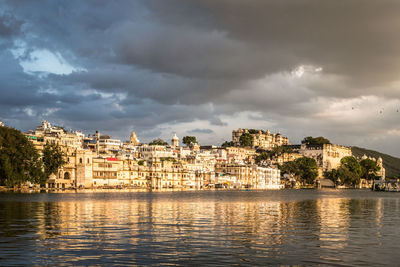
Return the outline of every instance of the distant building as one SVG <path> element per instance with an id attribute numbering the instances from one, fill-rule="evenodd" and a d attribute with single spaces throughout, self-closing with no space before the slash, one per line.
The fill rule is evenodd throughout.
<path id="1" fill-rule="evenodd" d="M 288 137 L 284 137 L 279 133 L 275 134 L 271 133 L 268 129 L 267 131 L 250 129 L 243 129 L 239 128 L 238 130 L 233 130 L 232 133 L 232 142 L 233 140 L 235 146 L 240 146 L 240 138 L 242 134 L 247 133 L 251 134 L 253 138 L 252 143 L 252 147 L 255 148 L 260 148 L 264 149 L 269 150 L 275 147 L 285 145 L 290 145 Z"/>
<path id="2" fill-rule="evenodd" d="M 280 170 L 276 168 L 268 168 L 262 167 L 255 165 L 239 164 L 225 163 L 217 163 L 215 169 L 216 173 L 223 175 L 229 175 L 233 181 L 234 179 L 239 186 L 245 188 L 264 189 L 278 189 L 282 188 L 280 180 Z"/>
<path id="3" fill-rule="evenodd" d="M 274 155 L 271 157 L 270 164 L 275 165 L 281 165 L 288 162 L 298 160 L 296 159 L 300 158 L 304 156 L 299 153 L 283 153 L 275 155 Z"/>
<path id="4" fill-rule="evenodd" d="M 65 130 L 61 127 L 56 126 L 52 126 L 48 121 L 44 120 L 43 120 L 41 125 L 39 125 L 36 129 L 35 134 L 37 135 L 41 135 L 51 133 L 65 133 Z"/>
<path id="5" fill-rule="evenodd" d="M 338 145 L 331 144 L 313 145 L 303 144 L 299 146 L 298 152 L 302 155 L 306 157 L 314 158 L 316 161 L 319 168 L 319 176 L 322 177 L 324 171 L 331 171 L 332 169 L 336 169 L 340 166 L 342 158 L 348 156 L 352 156 L 351 148 L 349 147 Z"/>
<path id="6" fill-rule="evenodd" d="M 116 151 L 120 150 L 122 145 L 121 140 L 117 139 L 111 139 L 111 137 L 107 135 L 101 135 L 98 141 L 98 149 L 99 153 L 104 154 L 114 151 Z"/>
<path id="7" fill-rule="evenodd" d="M 229 162 L 234 163 L 254 163 L 254 157 L 256 154 L 256 150 L 252 148 L 236 147 L 228 147 L 225 149 L 227 153 L 227 158 Z"/>
<path id="8" fill-rule="evenodd" d="M 1 120 L 0 121 L 0 127 L 3 126 L 5 126 Z"/>

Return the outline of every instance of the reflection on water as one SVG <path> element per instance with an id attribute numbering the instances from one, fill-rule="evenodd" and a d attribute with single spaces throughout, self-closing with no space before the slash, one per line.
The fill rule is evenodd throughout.
<path id="1" fill-rule="evenodd" d="M 0 265 L 34 264 L 39 265 L 65 264 L 92 265 L 205 265 L 249 265 L 284 264 L 397 265 L 399 260 L 400 214 L 399 206 L 400 196 L 396 194 L 349 190 L 343 191 L 284 190 L 275 191 L 243 192 L 239 191 L 201 192 L 157 192 L 54 194 L 0 194 Z"/>

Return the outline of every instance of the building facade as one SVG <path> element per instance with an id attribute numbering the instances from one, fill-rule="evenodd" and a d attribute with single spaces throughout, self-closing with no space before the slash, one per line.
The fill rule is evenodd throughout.
<path id="1" fill-rule="evenodd" d="M 271 133 L 269 130 L 263 131 L 264 130 L 247 129 L 243 129 L 239 128 L 238 130 L 233 130 L 232 133 L 232 142 L 233 140 L 235 146 L 240 146 L 240 137 L 245 133 L 249 133 L 253 138 L 252 143 L 252 147 L 255 148 L 261 148 L 267 150 L 273 149 L 275 147 L 285 145 L 289 145 L 289 138 L 283 136 L 279 133 L 275 134 Z"/>

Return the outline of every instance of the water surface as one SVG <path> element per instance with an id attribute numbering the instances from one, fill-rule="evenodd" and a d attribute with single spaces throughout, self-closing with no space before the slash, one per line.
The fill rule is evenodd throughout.
<path id="1" fill-rule="evenodd" d="M 199 191 L 177 192 L 113 192 L 17 194 L 0 194 L 0 266 L 21 265 L 176 265 L 184 266 L 203 265 L 237 265 L 244 266 L 267 265 L 338 265 L 342 266 L 367 265 L 399 265 L 400 258 L 400 193 L 394 193 L 357 190 L 283 190 L 279 191 Z"/>

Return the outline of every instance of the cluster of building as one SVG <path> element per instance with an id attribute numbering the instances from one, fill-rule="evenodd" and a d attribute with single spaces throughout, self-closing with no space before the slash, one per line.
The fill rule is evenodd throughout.
<path id="1" fill-rule="evenodd" d="M 67 131 L 61 127 L 53 126 L 45 120 L 34 130 L 28 131 L 25 135 L 35 146 L 39 151 L 43 150 L 46 143 L 58 144 L 65 154 L 65 165 L 60 168 L 57 174 L 51 176 L 46 184 L 50 188 L 78 188 L 109 187 L 127 187 L 149 189 L 188 188 L 198 189 L 207 188 L 242 188 L 265 189 L 277 189 L 282 188 L 280 181 L 280 172 L 277 166 L 259 166 L 255 164 L 256 149 L 252 148 L 234 147 L 201 146 L 197 144 L 191 144 L 187 146 L 180 146 L 178 137 L 174 134 L 169 145 L 157 145 L 141 144 L 135 132 L 131 133 L 130 140 L 125 142 L 97 132 L 92 135 L 85 135 L 79 131 Z"/>
<path id="2" fill-rule="evenodd" d="M 341 158 L 352 155 L 351 148 L 343 146 L 330 144 L 316 145 L 303 144 L 299 145 L 290 145 L 288 137 L 266 131 L 250 129 L 240 129 L 232 131 L 232 139 L 234 146 L 229 147 L 211 146 L 201 146 L 197 144 L 191 144 L 187 146 L 180 146 L 178 137 L 174 134 L 169 145 L 152 145 L 141 143 L 133 131 L 128 141 L 123 142 L 107 135 L 103 135 L 98 132 L 92 135 L 86 135 L 79 131 L 67 131 L 61 127 L 53 126 L 45 120 L 34 130 L 28 131 L 25 135 L 35 146 L 39 151 L 43 150 L 46 143 L 58 144 L 64 153 L 66 164 L 60 168 L 57 174 L 51 176 L 46 184 L 50 188 L 79 188 L 110 187 L 127 187 L 149 189 L 184 188 L 202 189 L 207 188 L 234 188 L 277 189 L 282 188 L 281 175 L 278 166 L 301 157 L 309 157 L 315 159 L 319 167 L 319 178 L 323 179 L 323 173 L 339 167 Z M 256 162 L 256 157 L 260 151 L 267 151 L 277 147 L 286 147 L 288 152 L 273 155 L 267 160 Z M 240 136 L 246 132 L 253 136 L 252 147 L 240 147 L 239 142 Z M 382 164 L 382 159 L 378 159 L 378 163 L 381 167 L 379 175 L 385 177 L 385 171 Z"/>

